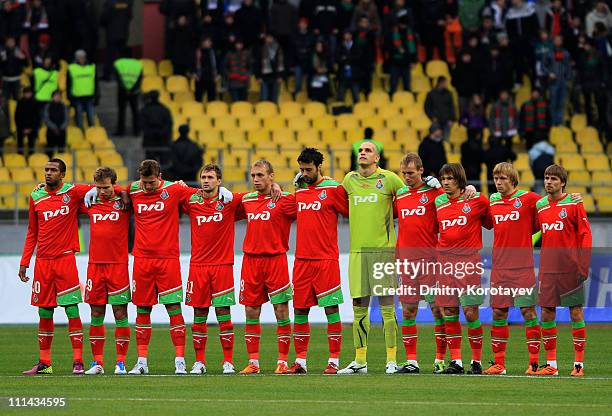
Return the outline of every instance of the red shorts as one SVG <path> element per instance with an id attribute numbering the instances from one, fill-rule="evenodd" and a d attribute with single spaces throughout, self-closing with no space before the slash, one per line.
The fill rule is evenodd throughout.
<path id="1" fill-rule="evenodd" d="M 205 265 L 191 264 L 190 267 L 186 291 L 186 304 L 196 308 L 206 308 L 212 305 L 215 307 L 227 307 L 235 305 L 234 294 L 234 288 L 233 265 L 229 264 L 219 265 Z"/>
<path id="2" fill-rule="evenodd" d="M 490 285 L 491 289 L 490 303 L 492 308 L 507 308 L 512 306 L 519 307 L 528 307 L 536 305 L 537 297 L 536 281 L 533 267 L 528 268 L 512 269 L 499 269 L 493 268 L 491 272 L 491 281 Z M 514 295 L 507 292 L 513 289 L 522 291 Z"/>
<path id="3" fill-rule="evenodd" d="M 544 273 L 540 272 L 538 286 L 538 305 L 544 307 L 555 307 L 560 306 L 564 307 L 579 306 L 584 304 L 585 298 L 583 282 L 579 282 L 577 273 Z"/>
<path id="4" fill-rule="evenodd" d="M 430 272 L 427 270 L 419 270 L 416 275 L 400 275 L 401 281 L 401 295 L 397 296 L 401 303 L 417 303 L 423 299 L 429 303 L 435 302 L 435 296 L 427 294 L 422 294 L 422 287 L 426 287 L 431 288 L 436 286 L 436 278 L 435 273 Z M 422 264 L 422 265 L 434 263 L 436 259 L 425 259 L 423 260 L 408 260 L 412 263 Z M 429 273 L 423 273 L 424 271 Z"/>
<path id="5" fill-rule="evenodd" d="M 138 306 L 151 306 L 158 303 L 163 304 L 170 304 L 182 302 L 183 296 L 180 263 L 178 258 L 163 258 L 159 259 L 134 257 L 134 261 L 132 295 L 132 302 Z"/>
<path id="6" fill-rule="evenodd" d="M 261 256 L 244 254 L 243 259 L 241 273 L 240 303 L 246 306 L 260 306 L 269 300 L 273 304 L 277 304 L 287 302 L 292 299 L 292 288 L 289 279 L 287 258 L 285 254 L 269 256 Z"/>
<path id="7" fill-rule="evenodd" d="M 293 274 L 294 297 L 293 302 L 295 308 L 304 309 L 316 306 L 324 307 L 331 306 L 335 306 L 343 303 L 343 298 L 341 288 L 340 270 L 338 260 L 318 260 L 296 259 L 294 263 Z"/>
<path id="8" fill-rule="evenodd" d="M 53 259 L 42 259 L 37 257 L 35 261 L 34 272 L 34 278 L 32 286 L 31 305 L 39 307 L 50 307 L 63 306 L 81 303 L 82 299 L 81 288 L 74 253 L 70 253 Z"/>
<path id="9" fill-rule="evenodd" d="M 462 256 L 454 255 L 452 256 L 447 254 L 438 258 L 438 262 L 442 264 L 442 270 L 452 270 L 452 273 L 446 272 L 447 273 L 436 274 L 437 288 L 441 292 L 436 294 L 435 300 L 436 306 L 445 307 L 474 306 L 482 305 L 484 296 L 477 291 L 481 288 L 482 268 L 482 261 L 479 253 L 474 254 Z M 460 295 L 458 290 L 462 290 Z M 480 264 L 480 268 L 476 267 Z"/>
<path id="10" fill-rule="evenodd" d="M 128 266 L 127 264 L 109 263 L 89 263 L 87 273 L 87 280 L 85 286 L 85 300 L 88 304 L 95 305 L 120 305 L 129 303 L 131 299 L 131 295 Z"/>

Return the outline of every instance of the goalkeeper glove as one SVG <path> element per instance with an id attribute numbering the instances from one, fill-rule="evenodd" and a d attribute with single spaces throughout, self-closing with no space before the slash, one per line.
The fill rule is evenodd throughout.
<path id="1" fill-rule="evenodd" d="M 298 172 L 295 176 L 293 180 L 293 185 L 296 187 L 298 187 L 301 180 L 302 180 L 303 176 L 304 175 L 300 172 Z"/>
<path id="2" fill-rule="evenodd" d="M 424 181 L 429 187 L 434 188 L 441 188 L 441 185 L 439 181 L 436 177 L 432 176 L 429 176 L 425 178 Z"/>
<path id="3" fill-rule="evenodd" d="M 88 191 L 85 195 L 84 199 L 84 203 L 87 208 L 91 207 L 95 202 L 96 201 L 98 192 L 96 187 L 94 187 Z"/>
<path id="4" fill-rule="evenodd" d="M 219 187 L 219 199 L 220 199 L 222 203 L 226 204 L 232 201 L 233 199 L 233 195 L 231 191 L 224 187 Z"/>

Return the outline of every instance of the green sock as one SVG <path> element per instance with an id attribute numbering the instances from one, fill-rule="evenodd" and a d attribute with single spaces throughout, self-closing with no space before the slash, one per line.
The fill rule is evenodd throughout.
<path id="1" fill-rule="evenodd" d="M 98 316 L 100 317 L 92 316 L 91 319 L 91 326 L 102 326 L 104 322 L 104 316 Z"/>
<path id="2" fill-rule="evenodd" d="M 394 362 L 396 361 L 397 343 L 397 325 L 395 313 L 395 309 L 394 305 L 388 305 L 386 306 L 381 306 L 381 313 L 383 321 L 383 328 L 384 332 L 386 349 L 387 353 L 387 362 L 393 361 Z"/>
<path id="3" fill-rule="evenodd" d="M 355 361 L 359 364 L 366 364 L 367 346 L 367 340 L 370 328 L 369 311 L 369 307 L 363 307 L 353 306 L 354 313 L 353 330 L 353 339 L 356 352 Z"/>

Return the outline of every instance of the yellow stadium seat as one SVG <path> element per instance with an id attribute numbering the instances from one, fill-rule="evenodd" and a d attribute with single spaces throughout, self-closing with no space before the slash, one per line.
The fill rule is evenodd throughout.
<path id="1" fill-rule="evenodd" d="M 143 76 L 156 76 L 157 74 L 157 66 L 155 62 L 153 60 L 149 59 L 141 59 L 141 62 L 143 66 Z"/>
<path id="2" fill-rule="evenodd" d="M 389 104 L 389 96 L 387 92 L 379 89 L 374 89 L 370 94 L 368 98 L 368 103 L 372 105 L 377 108 L 379 108 L 385 106 Z"/>
<path id="3" fill-rule="evenodd" d="M 227 115 L 225 116 L 220 116 L 215 118 L 214 120 L 215 128 L 219 130 L 231 129 L 235 129 L 237 127 L 237 123 L 235 118 L 231 116 Z"/>
<path id="4" fill-rule="evenodd" d="M 255 112 L 259 117 L 266 118 L 277 115 L 278 114 L 277 105 L 273 103 L 269 102 L 258 102 L 255 106 Z"/>
<path id="5" fill-rule="evenodd" d="M 562 142 L 572 141 L 572 131 L 568 127 L 562 126 L 553 126 L 550 130 L 550 139 L 551 143 L 556 144 Z"/>
<path id="6" fill-rule="evenodd" d="M 587 213 L 592 213 L 596 212 L 594 199 L 592 195 L 586 194 L 587 195 L 583 195 L 583 205 Z"/>
<path id="7" fill-rule="evenodd" d="M 535 179 L 533 174 L 531 170 L 525 170 L 519 172 L 520 180 L 521 185 L 524 186 L 531 187 L 534 185 Z"/>
<path id="8" fill-rule="evenodd" d="M 346 137 L 346 141 L 350 144 L 354 143 L 354 142 L 362 140 L 364 137 L 363 130 L 359 128 L 357 129 L 347 130 L 345 133 Z M 344 148 L 347 144 L 340 142 L 339 145 Z"/>
<path id="9" fill-rule="evenodd" d="M 425 116 L 426 116 L 424 112 L 423 107 L 418 105 L 412 105 L 414 106 L 407 107 L 403 107 L 402 110 L 403 117 L 404 117 L 408 120 L 412 121 L 420 117 Z"/>
<path id="10" fill-rule="evenodd" d="M 457 153 L 448 153 L 447 155 L 447 159 L 448 163 L 461 163 L 461 154 Z"/>
<path id="11" fill-rule="evenodd" d="M 586 186 L 590 185 L 591 181 L 591 176 L 589 172 L 585 171 L 573 171 L 569 173 L 568 179 L 569 185 L 576 186 Z"/>
<path id="12" fill-rule="evenodd" d="M 401 115 L 397 115 L 397 116 L 392 118 L 386 119 L 386 127 L 394 131 L 398 131 L 406 128 L 409 127 L 409 123 L 408 119 Z"/>
<path id="13" fill-rule="evenodd" d="M 223 181 L 232 182 L 245 182 L 247 179 L 247 174 L 244 168 L 233 168 L 231 169 L 224 169 L 223 174 Z M 235 184 L 232 188 L 232 191 L 236 192 Z"/>
<path id="14" fill-rule="evenodd" d="M 587 155 L 585 158 L 588 171 L 610 171 L 610 165 L 609 160 L 607 156 L 602 154 L 597 155 Z"/>
<path id="15" fill-rule="evenodd" d="M 250 115 L 252 116 L 242 117 L 238 118 L 238 122 L 239 128 L 245 131 L 245 132 L 249 132 L 253 130 L 256 130 L 261 128 L 261 121 L 259 117 L 254 116 Z"/>
<path id="16" fill-rule="evenodd" d="M 515 101 L 516 108 L 520 108 L 523 104 L 531 98 L 531 91 L 529 87 L 525 86 L 523 86 L 517 91 Z"/>
<path id="17" fill-rule="evenodd" d="M 275 180 L 279 182 L 285 182 L 283 183 L 292 182 L 293 179 L 296 173 L 296 171 L 289 168 L 284 168 L 280 169 L 275 169 Z"/>
<path id="18" fill-rule="evenodd" d="M 349 114 L 342 114 L 336 118 L 337 124 L 337 128 L 343 130 L 353 130 L 359 128 L 359 122 L 356 116 Z"/>
<path id="19" fill-rule="evenodd" d="M 11 177 L 13 182 L 30 182 L 34 180 L 34 177 L 32 169 L 27 167 L 15 167 L 10 169 Z"/>
<path id="20" fill-rule="evenodd" d="M 602 196 L 597 199 L 597 205 L 600 213 L 612 213 L 612 196 Z"/>
<path id="21" fill-rule="evenodd" d="M 163 79 L 159 76 L 152 75 L 154 76 L 144 76 L 142 82 L 141 89 L 143 93 L 146 93 L 154 90 L 161 91 L 165 91 Z"/>
<path id="22" fill-rule="evenodd" d="M 609 171 L 596 171 L 592 173 L 592 181 L 593 185 L 602 185 L 606 184 L 607 185 L 612 184 L 612 171 L 607 170 Z"/>
<path id="23" fill-rule="evenodd" d="M 185 101 L 180 106 L 181 115 L 182 114 L 191 120 L 192 118 L 202 116 L 204 115 L 204 109 L 202 103 L 195 101 Z"/>
<path id="24" fill-rule="evenodd" d="M 118 152 L 114 151 L 97 151 L 96 154 L 100 162 L 101 166 L 119 167 L 125 165 L 122 157 Z"/>
<path id="25" fill-rule="evenodd" d="M 574 141 L 570 139 L 570 141 L 561 141 L 555 144 L 554 145 L 557 152 L 562 153 L 578 153 L 578 150 L 576 145 Z"/>
<path id="26" fill-rule="evenodd" d="M 288 128 L 291 130 L 296 131 L 301 131 L 306 130 L 310 128 L 310 119 L 304 116 L 299 116 L 292 117 L 287 119 Z"/>
<path id="27" fill-rule="evenodd" d="M 526 153 L 519 153 L 518 155 L 517 153 L 517 158 L 514 164 L 515 169 L 520 170 L 518 171 L 528 170 L 530 169 L 529 162 L 528 154 Z"/>
<path id="28" fill-rule="evenodd" d="M 409 106 L 414 104 L 414 97 L 412 93 L 408 91 L 396 91 L 392 97 L 392 103 L 401 107 Z"/>
<path id="29" fill-rule="evenodd" d="M 158 67 L 158 74 L 163 77 L 168 77 L 173 75 L 173 66 L 171 61 L 169 60 L 163 60 L 159 62 Z"/>
<path id="30" fill-rule="evenodd" d="M 1 167 L 0 170 L 0 183 L 3 182 L 9 182 L 11 181 L 9 169 L 4 167 Z"/>
<path id="31" fill-rule="evenodd" d="M 18 168 L 27 167 L 27 162 L 24 156 L 20 154 L 12 153 L 5 153 L 3 156 L 4 161 L 4 165 L 5 167 L 14 168 Z"/>
<path id="32" fill-rule="evenodd" d="M 272 130 L 272 141 L 276 143 L 285 145 L 290 144 L 295 144 L 295 137 L 294 132 L 287 129 L 281 129 L 277 130 Z"/>
<path id="33" fill-rule="evenodd" d="M 450 75 L 447 63 L 441 60 L 432 60 L 427 62 L 425 72 L 428 77 L 434 79 L 440 76 L 445 76 L 448 80 L 450 77 Z"/>
<path id="34" fill-rule="evenodd" d="M 248 141 L 251 143 L 256 144 L 269 143 L 271 139 L 270 131 L 267 129 L 259 129 L 251 131 L 249 133 Z"/>
<path id="35" fill-rule="evenodd" d="M 251 103 L 246 101 L 239 101 L 231 104 L 230 111 L 233 116 L 242 118 L 244 117 L 248 117 L 252 116 L 253 112 L 253 107 Z"/>
<path id="36" fill-rule="evenodd" d="M 361 127 L 364 128 L 371 127 L 374 131 L 377 135 L 377 131 L 383 129 L 384 127 L 384 121 L 381 117 L 377 116 L 371 116 L 369 117 L 361 118 Z"/>
<path id="37" fill-rule="evenodd" d="M 580 146 L 582 155 L 583 154 L 594 154 L 592 153 L 600 154 L 604 153 L 604 150 L 602 145 L 601 142 L 597 141 L 592 141 L 594 142 L 590 142 L 582 143 Z"/>
<path id="38" fill-rule="evenodd" d="M 88 141 L 93 143 L 96 142 L 104 140 L 108 140 L 108 136 L 106 130 L 102 127 L 90 127 L 86 129 L 85 133 L 85 137 Z"/>
<path id="39" fill-rule="evenodd" d="M 198 130 L 202 130 L 211 129 L 213 126 L 212 119 L 207 116 L 202 115 L 194 118 L 191 118 L 189 122 L 190 128 L 195 131 Z"/>
<path id="40" fill-rule="evenodd" d="M 416 93 L 427 92 L 431 90 L 431 86 L 430 82 L 428 78 L 423 76 L 412 78 L 411 85 L 412 92 Z"/>
<path id="41" fill-rule="evenodd" d="M 44 167 L 48 161 L 49 159 L 48 155 L 47 155 L 43 153 L 32 153 L 28 158 L 28 165 L 34 169 L 44 169 Z"/>
<path id="42" fill-rule="evenodd" d="M 127 182 L 129 179 L 128 168 L 124 166 L 115 166 L 114 168 L 117 174 L 118 181 L 121 183 Z"/>
<path id="43" fill-rule="evenodd" d="M 609 184 L 608 186 L 594 186 L 590 189 L 594 197 L 597 198 L 604 196 L 612 195 L 612 188 Z"/>
<path id="44" fill-rule="evenodd" d="M 324 104 L 317 102 L 309 102 L 304 105 L 304 114 L 309 117 L 313 119 L 323 116 L 327 114 L 327 110 Z"/>
<path id="45" fill-rule="evenodd" d="M 326 130 L 321 130 L 321 138 L 322 142 L 328 145 L 335 143 L 345 143 L 344 132 L 338 129 L 330 129 Z"/>
<path id="46" fill-rule="evenodd" d="M 94 169 L 100 166 L 99 160 L 93 151 L 89 150 L 81 150 L 75 152 L 76 160 L 75 160 L 77 168 L 83 168 L 87 169 L 94 168 Z"/>
<path id="47" fill-rule="evenodd" d="M 322 131 L 335 128 L 335 119 L 334 117 L 330 115 L 325 114 L 323 115 L 312 118 L 313 129 L 314 128 L 315 128 Z"/>
<path id="48" fill-rule="evenodd" d="M 22 195 L 20 195 L 16 198 L 13 196 L 5 196 L 3 199 L 3 204 L 4 208 L 9 209 L 13 209 L 16 207 L 19 209 L 29 209 L 29 199 Z"/>
<path id="49" fill-rule="evenodd" d="M 402 143 L 419 142 L 417 134 L 415 129 L 409 127 L 396 131 L 396 140 Z"/>
<path id="50" fill-rule="evenodd" d="M 220 101 L 211 101 L 206 104 L 206 115 L 210 117 L 216 117 L 228 115 L 228 106 L 226 102 Z"/>
<path id="51" fill-rule="evenodd" d="M 377 113 L 378 116 L 386 120 L 388 120 L 400 116 L 400 106 L 395 104 L 391 104 L 378 108 Z"/>
<path id="52" fill-rule="evenodd" d="M 305 130 L 297 131 L 297 136 L 296 138 L 298 143 L 304 146 L 311 147 L 317 147 L 320 143 L 320 135 L 318 130 L 311 128 Z"/>
<path id="53" fill-rule="evenodd" d="M 280 107 L 280 114 L 287 118 L 287 119 L 303 115 L 302 114 L 302 105 L 299 103 L 289 101 L 287 102 L 282 102 L 279 107 Z"/>
<path id="54" fill-rule="evenodd" d="M 173 94 L 173 102 L 179 105 L 185 102 L 190 102 L 195 100 L 194 93 L 190 91 L 180 91 Z"/>
<path id="55" fill-rule="evenodd" d="M 353 113 L 356 117 L 361 118 L 374 116 L 375 114 L 375 107 L 369 103 L 365 102 L 358 102 L 353 108 Z"/>
<path id="56" fill-rule="evenodd" d="M 179 75 L 169 76 L 166 80 L 166 89 L 169 93 L 173 94 L 190 90 L 188 81 L 186 77 Z"/>
<path id="57" fill-rule="evenodd" d="M 222 130 L 222 134 L 223 142 L 227 144 L 230 144 L 236 147 L 243 147 L 247 146 L 247 144 L 244 131 L 234 128 L 232 129 L 226 129 Z"/>
<path id="58" fill-rule="evenodd" d="M 570 185 L 565 188 L 565 192 L 572 194 L 573 193 L 580 193 L 581 195 L 585 195 L 588 193 L 587 190 L 586 186 L 574 185 Z"/>
<path id="59" fill-rule="evenodd" d="M 576 141 L 580 144 L 592 142 L 599 142 L 599 136 L 597 130 L 592 127 L 588 126 L 583 128 L 576 132 Z"/>
<path id="60" fill-rule="evenodd" d="M 451 142 L 459 144 L 466 140 L 467 140 L 467 131 L 466 127 L 460 124 L 456 123 L 454 123 L 451 128 L 450 133 L 450 137 L 449 137 Z"/>
<path id="61" fill-rule="evenodd" d="M 209 149 L 218 149 L 223 146 L 221 136 L 221 132 L 216 129 L 209 128 L 205 130 L 196 130 L 197 142 Z"/>
<path id="62" fill-rule="evenodd" d="M 424 114 L 423 114 L 413 120 L 412 123 L 412 127 L 418 131 L 427 133 L 427 132 L 431 125 L 431 122 L 429 118 Z"/>
<path id="63" fill-rule="evenodd" d="M 569 171 L 573 171 L 584 170 L 584 160 L 582 156 L 569 154 L 567 155 L 560 156 L 563 167 Z"/>
<path id="64" fill-rule="evenodd" d="M 570 124 L 571 129 L 573 132 L 577 132 L 581 130 L 586 127 L 587 127 L 587 122 L 586 115 L 584 114 L 574 114 L 571 119 Z"/>
<path id="65" fill-rule="evenodd" d="M 271 116 L 264 117 L 263 120 L 264 127 L 270 130 L 274 130 L 285 129 L 286 127 L 286 121 L 284 117 L 279 115 L 269 115 Z M 268 103 L 266 104 L 270 104 L 272 103 Z"/>

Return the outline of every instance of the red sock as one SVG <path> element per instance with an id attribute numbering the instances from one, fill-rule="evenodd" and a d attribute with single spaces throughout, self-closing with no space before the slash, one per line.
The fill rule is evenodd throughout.
<path id="1" fill-rule="evenodd" d="M 138 357 L 147 358 L 148 354 L 148 349 L 150 341 L 152 331 L 150 313 L 144 313 L 138 312 L 136 318 L 136 326 L 135 324 L 137 346 L 138 352 Z"/>
<path id="2" fill-rule="evenodd" d="M 542 328 L 541 333 L 542 331 L 542 339 L 544 344 L 544 348 L 546 352 L 546 357 L 547 361 L 556 361 L 556 355 L 557 333 L 557 328 L 556 326 L 552 328 Z"/>
<path id="3" fill-rule="evenodd" d="M 461 354 L 462 332 L 461 325 L 459 321 L 449 321 L 445 320 L 444 326 L 445 326 L 446 339 L 448 347 L 450 351 L 451 360 L 461 360 Z"/>
<path id="4" fill-rule="evenodd" d="M 535 326 L 527 327 L 525 329 L 527 347 L 529 354 L 529 363 L 539 363 L 539 356 L 541 340 L 541 328 L 539 324 Z"/>
<path id="5" fill-rule="evenodd" d="M 305 359 L 307 358 L 307 353 L 310 335 L 310 325 L 308 321 L 304 323 L 298 323 L 294 323 L 294 335 L 293 333 L 294 345 L 296 354 L 296 358 Z"/>
<path id="6" fill-rule="evenodd" d="M 117 356 L 117 361 L 121 361 L 125 362 L 128 349 L 130 341 L 130 329 L 129 325 L 124 327 L 115 327 L 115 340 Z"/>
<path id="7" fill-rule="evenodd" d="M 481 361 L 482 355 L 482 347 L 483 331 L 481 325 L 476 328 L 468 328 L 468 337 L 472 353 L 472 361 Z"/>
<path id="8" fill-rule="evenodd" d="M 231 320 L 225 321 L 219 322 L 219 334 L 220 342 L 222 347 L 224 360 L 233 364 L 234 331 L 233 324 Z"/>
<path id="9" fill-rule="evenodd" d="M 417 338 L 418 336 L 417 332 L 417 328 L 415 324 L 411 325 L 402 325 L 402 337 L 406 353 L 406 360 L 417 360 Z"/>
<path id="10" fill-rule="evenodd" d="M 507 342 L 509 337 L 509 329 L 508 325 L 498 326 L 491 326 L 491 339 L 492 351 L 494 355 L 494 359 L 495 363 L 505 367 L 505 359 Z"/>
<path id="11" fill-rule="evenodd" d="M 434 326 L 434 330 L 436 347 L 436 359 L 440 360 L 444 360 L 446 354 L 447 344 L 446 337 L 445 328 L 444 324 L 438 324 Z"/>
<path id="12" fill-rule="evenodd" d="M 330 358 L 336 359 L 339 358 L 341 348 L 342 340 L 342 324 L 339 320 L 338 322 L 328 323 L 328 343 L 330 355 Z"/>
<path id="13" fill-rule="evenodd" d="M 103 355 L 105 340 L 105 330 L 104 325 L 90 325 L 90 333 L 89 337 L 90 341 L 93 358 L 98 364 L 103 366 Z"/>
<path id="14" fill-rule="evenodd" d="M 170 315 L 170 333 L 173 344 L 175 348 L 175 357 L 184 357 L 186 339 L 185 326 L 184 320 L 181 312 L 174 315 Z"/>
<path id="15" fill-rule="evenodd" d="M 206 322 L 200 323 L 194 322 L 192 326 L 192 335 L 194 348 L 195 352 L 196 360 L 205 363 L 205 353 L 207 338 L 207 326 Z"/>
<path id="16" fill-rule="evenodd" d="M 73 350 L 73 361 L 78 362 L 82 362 L 83 336 L 83 329 L 80 317 L 76 316 L 78 317 L 68 319 L 68 329 L 71 342 Z"/>
<path id="17" fill-rule="evenodd" d="M 575 362 L 584 362 L 584 350 L 586 343 L 586 326 L 581 328 L 572 328 L 573 341 L 575 354 Z"/>
<path id="18" fill-rule="evenodd" d="M 249 323 L 249 320 L 247 319 L 245 334 L 245 339 L 248 356 L 250 360 L 259 360 L 259 345 L 261 333 L 261 325 L 257 319 L 256 323 Z"/>
<path id="19" fill-rule="evenodd" d="M 291 333 L 291 326 L 289 322 L 288 324 L 289 319 L 286 319 L 287 323 L 283 325 L 279 323 L 277 327 L 278 356 L 278 361 L 287 361 L 290 347 Z"/>
<path id="20" fill-rule="evenodd" d="M 47 366 L 51 366 L 51 346 L 53 341 L 54 333 L 54 325 L 53 318 L 40 318 L 39 320 L 38 343 L 39 341 L 39 361 Z"/>

